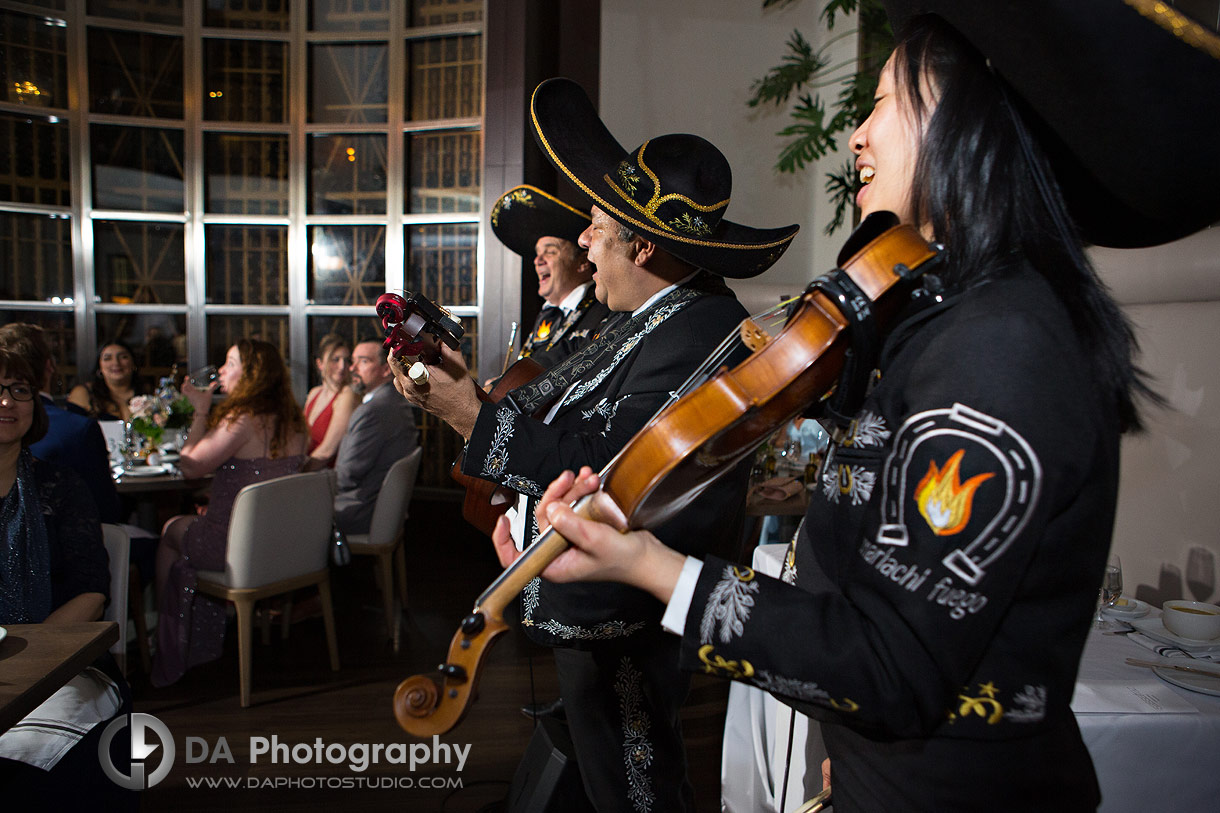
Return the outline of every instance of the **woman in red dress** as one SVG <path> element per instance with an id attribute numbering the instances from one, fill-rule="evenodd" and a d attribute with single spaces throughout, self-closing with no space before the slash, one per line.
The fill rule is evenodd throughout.
<path id="1" fill-rule="evenodd" d="M 315 362 L 322 382 L 310 390 L 306 398 L 305 415 L 310 433 L 309 455 L 317 465 L 332 465 L 352 412 L 359 403 L 359 398 L 352 389 L 350 381 L 351 349 L 343 337 L 332 333 L 322 337 Z"/>

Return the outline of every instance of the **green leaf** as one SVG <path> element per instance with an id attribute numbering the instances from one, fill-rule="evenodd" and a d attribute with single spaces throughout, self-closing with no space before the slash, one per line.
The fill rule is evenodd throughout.
<path id="1" fill-rule="evenodd" d="M 830 112 L 820 97 L 804 93 L 788 111 L 792 121 L 777 134 L 789 140 L 781 149 L 775 167 L 778 172 L 795 173 L 837 149 L 836 140 L 839 135 L 851 132 L 871 111 L 880 71 L 893 45 L 892 30 L 881 0 L 825 0 L 819 18 L 832 30 L 839 15 L 849 15 L 856 11 L 858 51 L 855 73 L 842 81 Z M 825 55 L 828 45 L 816 52 L 799 31 L 793 30 L 782 63 L 752 85 L 748 106 L 755 107 L 765 102 L 781 106 L 788 104 L 791 95 L 807 86 L 811 89 L 835 84 L 835 77 L 842 65 L 827 69 L 830 61 Z M 834 216 L 826 231 L 828 235 L 846 222 L 848 209 L 853 206 L 857 182 L 853 161 L 848 161 L 840 171 L 827 174 L 825 186 L 834 207 Z M 763 9 L 791 6 L 797 0 L 763 0 Z M 835 39 L 854 34 L 849 30 Z"/>
<path id="2" fill-rule="evenodd" d="M 776 166 L 781 172 L 794 172 L 823 157 L 829 152 L 837 149 L 834 138 L 834 133 L 825 126 L 825 107 L 820 98 L 803 95 L 791 114 L 794 122 L 780 131 L 778 135 L 782 137 L 796 137 L 783 147 Z"/>
<path id="3" fill-rule="evenodd" d="M 848 160 L 836 173 L 827 173 L 824 189 L 829 196 L 834 209 L 834 214 L 832 220 L 824 229 L 824 233 L 829 236 L 844 224 L 848 210 L 854 210 L 855 195 L 858 189 L 854 160 Z"/>
<path id="4" fill-rule="evenodd" d="M 778 106 L 786 102 L 791 94 L 809 81 L 812 76 L 826 66 L 827 60 L 820 54 L 814 54 L 812 47 L 799 31 L 794 30 L 788 44 L 789 53 L 784 56 L 782 64 L 770 70 L 763 79 L 755 81 L 751 87 L 752 96 L 747 103 L 750 107 L 755 107 L 763 103 L 772 103 Z"/>
<path id="5" fill-rule="evenodd" d="M 821 13 L 820 18 L 826 21 L 827 29 L 833 29 L 835 22 L 835 15 L 840 13 L 846 15 L 855 11 L 857 7 L 857 0 L 829 0 L 825 5 Z"/>

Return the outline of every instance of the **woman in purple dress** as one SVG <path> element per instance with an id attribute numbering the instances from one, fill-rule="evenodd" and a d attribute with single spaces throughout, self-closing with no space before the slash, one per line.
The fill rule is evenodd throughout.
<path id="1" fill-rule="evenodd" d="M 217 382 L 202 390 L 184 381 L 183 392 L 196 410 L 178 466 L 187 478 L 215 473 L 207 513 L 202 516 L 177 516 L 166 522 L 157 554 L 156 577 L 160 615 L 152 680 L 155 686 L 167 686 L 177 681 L 189 667 L 215 659 L 221 655 L 225 625 L 225 603 L 195 592 L 197 570 L 224 570 L 227 536 L 233 501 L 245 485 L 297 472 L 305 460 L 309 432 L 292 392 L 287 369 L 276 347 L 262 341 L 242 339 L 229 348 Z M 211 394 L 218 386 L 228 397 L 211 409 Z"/>

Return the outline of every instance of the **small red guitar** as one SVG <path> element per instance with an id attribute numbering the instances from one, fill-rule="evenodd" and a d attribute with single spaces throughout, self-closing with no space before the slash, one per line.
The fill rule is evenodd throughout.
<path id="1" fill-rule="evenodd" d="M 389 292 L 380 296 L 376 305 L 386 336 L 385 344 L 391 355 L 400 360 L 416 358 L 431 364 L 439 363 L 441 343 L 458 350 L 463 328 L 449 312 L 419 295 L 404 291 L 404 295 Z M 501 488 L 496 482 L 464 474 L 461 470 L 463 457 L 460 453 L 451 470 L 451 477 L 466 490 L 463 506 L 463 518 L 489 537 L 497 520 L 515 502 L 515 492 Z M 497 403 L 508 393 L 532 380 L 545 369 L 529 357 L 516 362 L 506 370 L 489 394 L 476 387 L 477 394 L 484 403 Z"/>

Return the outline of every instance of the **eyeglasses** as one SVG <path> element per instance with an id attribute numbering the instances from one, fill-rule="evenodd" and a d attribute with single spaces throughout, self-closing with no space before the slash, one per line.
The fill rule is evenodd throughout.
<path id="1" fill-rule="evenodd" d="M 14 401 L 23 402 L 31 401 L 34 396 L 34 389 L 29 385 L 21 383 L 14 383 L 9 385 L 0 384 L 0 398 L 6 390 Z"/>

